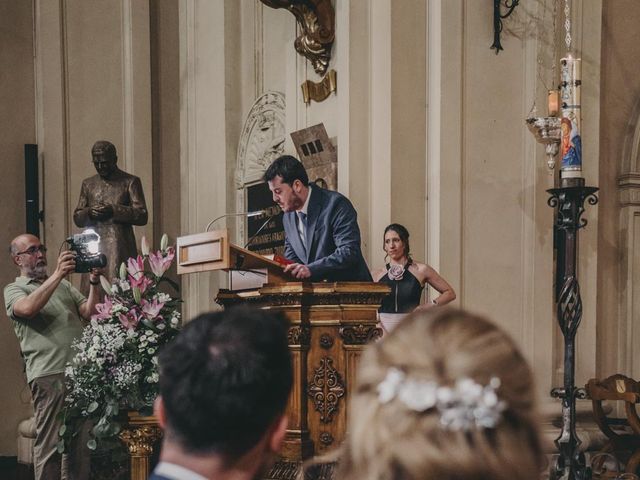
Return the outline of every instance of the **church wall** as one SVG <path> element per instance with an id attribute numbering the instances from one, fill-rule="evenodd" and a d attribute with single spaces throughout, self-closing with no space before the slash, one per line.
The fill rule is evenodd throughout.
<path id="1" fill-rule="evenodd" d="M 419 2 L 392 2 L 393 8 L 391 12 L 391 124 L 392 128 L 391 149 L 391 222 L 403 224 L 409 230 L 412 256 L 418 261 L 424 261 L 426 241 L 426 145 L 426 113 L 427 109 L 426 96 L 426 55 L 422 54 L 426 47 L 426 34 L 427 6 L 425 1 Z M 382 249 L 382 232 L 372 232 L 372 244 L 371 255 L 375 258 L 385 255 Z"/>
<path id="2" fill-rule="evenodd" d="M 180 179 L 180 100 L 179 43 L 178 4 L 173 0 L 161 0 L 149 3 L 150 15 L 150 27 L 151 77 L 153 159 L 152 166 L 153 190 L 146 195 L 152 196 L 154 213 L 153 235 L 157 247 L 163 233 L 167 234 L 173 243 L 180 234 L 180 211 L 181 207 L 180 186 L 176 179 Z"/>
<path id="3" fill-rule="evenodd" d="M 524 121 L 535 99 L 539 115 L 546 114 L 546 88 L 539 80 L 540 73 L 550 79 L 551 62 L 539 66 L 539 51 L 551 48 L 539 38 L 539 33 L 552 28 L 551 2 L 536 2 L 520 5 L 513 16 L 506 20 L 502 40 L 504 50 L 497 56 L 489 47 L 493 39 L 492 9 L 478 2 L 431 1 L 428 10 L 439 17 L 429 22 L 430 64 L 438 59 L 439 75 L 433 76 L 434 68 L 430 67 L 428 104 L 437 110 L 429 112 L 429 129 L 439 146 L 435 153 L 429 150 L 428 172 L 440 171 L 438 180 L 428 179 L 430 187 L 429 202 L 437 202 L 436 215 L 430 215 L 428 227 L 439 231 L 439 236 L 429 247 L 432 262 L 439 262 L 441 273 L 452 282 L 458 293 L 460 306 L 487 314 L 512 334 L 533 364 L 541 399 L 548 403 L 548 390 L 561 381 L 562 349 L 553 306 L 553 210 L 547 206 L 547 188 L 553 187 L 553 178 L 547 170 L 543 151 L 526 128 Z M 585 175 L 589 184 L 597 183 L 598 167 L 599 92 L 599 2 L 574 2 L 574 45 L 583 59 L 583 137 L 585 141 Z M 586 382 L 595 372 L 595 308 L 597 209 L 592 207 L 585 214 L 590 226 L 581 231 L 579 265 L 584 314 L 578 338 L 577 384 Z M 549 407 L 560 409 L 554 402 Z M 439 97 L 439 105 L 431 99 Z"/>
<path id="4" fill-rule="evenodd" d="M 375 30 L 370 23 L 371 2 L 336 2 L 336 27 L 338 36 L 335 43 L 336 54 L 336 69 L 338 73 L 338 89 L 336 96 L 340 101 L 338 126 L 340 134 L 337 140 L 338 154 L 338 189 L 350 198 L 358 212 L 358 222 L 361 229 L 363 254 L 371 267 L 372 252 L 376 251 L 377 244 L 374 239 L 370 240 L 371 223 L 373 206 L 370 198 L 376 190 L 372 184 L 373 165 L 381 151 L 372 146 L 370 126 L 372 109 L 369 100 L 375 85 L 368 80 L 374 56 L 369 46 Z"/>
<path id="5" fill-rule="evenodd" d="M 534 360 L 539 393 L 546 394 L 551 387 L 553 327 L 552 303 L 552 231 L 553 211 L 547 206 L 545 189 L 553 186 L 553 178 L 549 176 L 534 139 L 527 130 L 524 120 L 536 96 L 536 44 L 532 35 L 521 40 L 509 35 L 502 35 L 504 50 L 497 56 L 489 47 L 493 38 L 491 9 L 474 2 L 441 2 L 438 14 L 455 28 L 442 28 L 441 77 L 432 80 L 441 84 L 439 158 L 429 158 L 440 165 L 440 190 L 429 197 L 431 202 L 439 192 L 440 251 L 441 273 L 452 282 L 458 293 L 461 306 L 487 315 L 508 330 L 519 343 L 530 360 Z M 522 16 L 539 13 L 519 11 Z"/>
<path id="6" fill-rule="evenodd" d="M 209 221 L 231 210 L 226 204 L 228 184 L 226 168 L 227 157 L 232 153 L 227 150 L 227 136 L 228 132 L 226 102 L 225 98 L 227 75 L 225 70 L 227 39 L 225 30 L 227 18 L 224 2 L 211 2 L 207 0 L 185 1 L 179 3 L 180 87 L 180 137 L 181 233 L 186 234 L 203 232 Z M 183 313 L 188 320 L 200 312 L 214 308 L 213 300 L 215 293 L 225 283 L 221 274 L 215 272 L 196 275 L 184 275 L 182 279 L 184 306 Z M 230 131 L 238 127 L 229 126 Z M 218 224 L 216 228 L 220 228 L 225 224 Z"/>
<path id="7" fill-rule="evenodd" d="M 242 98 L 242 89 L 237 87 L 243 83 L 245 71 L 242 59 L 242 46 L 237 35 L 242 19 L 242 6 L 240 2 L 227 2 L 224 7 L 225 15 L 225 88 L 224 93 L 226 125 L 224 170 L 227 186 L 225 204 L 230 206 L 235 204 L 237 193 L 236 188 L 232 187 L 235 183 L 235 167 L 237 159 L 237 151 L 243 124 L 244 116 Z M 233 237 L 237 223 L 230 221 L 227 224 Z M 229 211 L 238 210 L 237 205 L 234 210 L 232 207 Z"/>
<path id="8" fill-rule="evenodd" d="M 3 252 L 0 273 L 0 282 L 3 287 L 15 279 L 17 272 L 8 254 L 8 246 L 15 236 L 24 232 L 25 226 L 24 181 L 24 143 L 35 143 L 35 112 L 34 91 L 32 2 L 0 2 L 0 98 L 0 176 L 3 180 L 0 208 L 0 223 L 5 227 L 0 232 L 0 244 Z M 16 456 L 16 444 L 18 423 L 31 415 L 30 394 L 23 372 L 23 364 L 13 327 L 3 308 L 0 323 L 0 384 L 2 388 L 0 399 L 2 421 L 0 425 L 0 456 Z"/>
<path id="9" fill-rule="evenodd" d="M 638 128 L 640 97 L 639 55 L 637 45 L 639 34 L 635 26 L 640 19 L 640 5 L 630 0 L 616 2 L 604 2 L 602 24 L 602 62 L 600 172 L 599 178 L 600 194 L 600 225 L 598 236 L 598 329 L 597 359 L 598 376 L 605 377 L 614 373 L 622 373 L 637 379 L 640 374 L 640 359 L 636 352 L 640 331 L 637 327 L 638 299 L 638 246 L 640 242 L 638 235 L 638 201 L 625 200 L 625 206 L 621 207 L 623 196 L 618 186 L 619 175 L 637 172 L 638 166 L 637 152 L 631 148 Z"/>

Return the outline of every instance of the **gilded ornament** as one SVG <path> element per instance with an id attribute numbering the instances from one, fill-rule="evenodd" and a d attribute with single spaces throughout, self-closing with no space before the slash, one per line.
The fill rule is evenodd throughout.
<path id="1" fill-rule="evenodd" d="M 330 446 L 334 441 L 334 437 L 328 432 L 322 432 L 320 435 L 320 442 L 325 446 Z"/>
<path id="2" fill-rule="evenodd" d="M 316 73 L 323 76 L 326 72 L 331 58 L 331 50 L 335 37 L 335 12 L 331 0 L 260 0 L 266 5 L 275 9 L 284 8 L 290 11 L 296 19 L 301 32 L 294 42 L 294 46 L 297 52 L 305 57 L 311 62 Z"/>
<path id="3" fill-rule="evenodd" d="M 129 428 L 125 428 L 119 435 L 120 439 L 125 443 L 131 456 L 150 456 L 153 452 L 153 446 L 162 436 L 162 430 L 157 426 L 148 426 L 136 427 L 130 426 Z"/>
<path id="4" fill-rule="evenodd" d="M 314 82 L 310 80 L 306 80 L 301 86 L 303 94 L 303 99 L 306 104 L 310 104 L 311 100 L 318 102 L 325 100 L 329 95 L 337 90 L 337 76 L 336 71 L 332 69 L 327 74 L 320 82 Z"/>
<path id="5" fill-rule="evenodd" d="M 360 325 L 349 326 L 340 328 L 339 332 L 343 340 L 346 345 L 363 345 L 377 339 L 381 338 L 382 334 L 381 328 L 369 325 L 358 324 Z"/>
<path id="6" fill-rule="evenodd" d="M 326 333 L 325 333 L 320 336 L 320 342 L 319 340 L 320 346 L 324 349 L 329 349 L 333 346 L 334 342 L 334 340 L 332 336 Z"/>
<path id="7" fill-rule="evenodd" d="M 344 382 L 339 372 L 333 366 L 333 359 L 327 356 L 320 359 L 320 366 L 315 369 L 313 378 L 308 386 L 307 393 L 312 398 L 315 408 L 320 414 L 320 420 L 324 423 L 329 423 L 333 420 L 333 416 L 338 410 L 339 399 L 345 395 L 346 391 Z"/>
<path id="8" fill-rule="evenodd" d="M 294 326 L 289 328 L 288 335 L 288 345 L 301 345 L 308 346 L 310 341 L 310 336 L 311 336 L 309 327 L 303 326 Z"/>

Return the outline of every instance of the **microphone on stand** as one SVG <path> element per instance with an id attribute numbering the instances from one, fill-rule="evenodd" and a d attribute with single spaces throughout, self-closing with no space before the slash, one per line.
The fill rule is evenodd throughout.
<path id="1" fill-rule="evenodd" d="M 214 223 L 223 218 L 234 216 L 240 216 L 253 217 L 263 215 L 265 212 L 265 210 L 257 210 L 259 211 L 242 212 L 230 213 L 221 215 L 213 219 L 206 227 L 205 232 L 208 232 L 210 228 Z"/>
<path id="2" fill-rule="evenodd" d="M 278 211 L 277 213 L 273 213 L 267 217 L 265 221 L 258 229 L 249 239 L 244 246 L 245 250 L 255 239 L 264 228 L 265 228 L 272 218 L 273 218 L 281 212 Z"/>

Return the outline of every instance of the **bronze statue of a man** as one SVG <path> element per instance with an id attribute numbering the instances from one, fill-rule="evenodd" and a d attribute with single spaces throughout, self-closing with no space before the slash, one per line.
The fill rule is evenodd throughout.
<path id="1" fill-rule="evenodd" d="M 115 146 L 109 141 L 97 141 L 92 148 L 92 158 L 97 174 L 83 181 L 79 201 L 74 213 L 74 223 L 81 228 L 91 227 L 101 236 L 101 250 L 107 257 L 108 261 L 105 271 L 108 279 L 112 279 L 116 274 L 120 264 L 128 258 L 137 254 L 137 247 L 132 225 L 145 225 L 149 219 L 143 191 L 140 179 L 117 168 L 117 155 Z M 82 282 L 83 291 L 88 285 L 84 274 Z"/>

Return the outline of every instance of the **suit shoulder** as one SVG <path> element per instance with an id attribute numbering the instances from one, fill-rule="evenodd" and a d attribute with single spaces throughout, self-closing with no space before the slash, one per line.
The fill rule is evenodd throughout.
<path id="1" fill-rule="evenodd" d="M 339 203 L 343 202 L 349 205 L 352 205 L 348 197 L 337 191 L 324 189 L 318 187 L 321 193 L 327 198 L 330 203 Z"/>
<path id="2" fill-rule="evenodd" d="M 346 198 L 344 195 L 339 192 L 334 190 L 330 190 L 319 187 L 315 187 L 313 188 L 318 188 L 319 191 L 325 195 L 329 196 L 331 198 Z"/>

